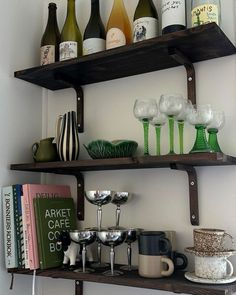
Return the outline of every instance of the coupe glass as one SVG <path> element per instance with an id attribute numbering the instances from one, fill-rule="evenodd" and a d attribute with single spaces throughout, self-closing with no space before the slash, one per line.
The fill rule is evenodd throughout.
<path id="1" fill-rule="evenodd" d="M 208 105 L 194 105 L 187 115 L 187 119 L 189 123 L 195 126 L 196 132 L 196 137 L 194 145 L 190 152 L 190 153 L 205 152 L 210 152 L 212 151 L 210 146 L 207 141 L 205 130 L 207 126 L 211 121 L 213 117 L 213 113 L 212 110 L 211 105 L 207 104 Z"/>
<path id="2" fill-rule="evenodd" d="M 148 135 L 149 127 L 149 120 L 150 120 L 156 115 L 157 111 L 157 104 L 155 99 L 136 99 L 133 110 L 134 115 L 137 119 L 141 121 L 143 125 L 144 135 L 144 155 L 149 155 Z"/>
<path id="3" fill-rule="evenodd" d="M 174 149 L 174 117 L 180 114 L 183 109 L 185 104 L 185 100 L 181 94 L 162 94 L 159 103 L 160 111 L 165 114 L 167 115 L 169 123 L 169 133 L 170 149 L 169 154 L 175 154 Z"/>
<path id="4" fill-rule="evenodd" d="M 105 271 L 103 274 L 106 276 L 118 276 L 124 273 L 115 269 L 114 271 L 115 257 L 114 247 L 121 244 L 125 241 L 127 235 L 127 231 L 125 230 L 105 230 L 107 231 L 103 231 L 97 232 L 98 238 L 101 242 L 103 244 L 107 246 L 110 246 L 110 265 L 111 269 L 109 271 Z"/>
<path id="5" fill-rule="evenodd" d="M 131 193 L 127 192 L 115 192 L 114 196 L 111 202 L 112 203 L 116 205 L 116 225 L 114 229 L 119 229 L 120 217 L 120 215 L 121 211 L 120 206 L 126 203 L 127 203 L 128 199 L 129 201 L 131 197 Z"/>
<path id="6" fill-rule="evenodd" d="M 150 120 L 150 124 L 154 126 L 155 127 L 156 135 L 156 155 L 161 155 L 161 147 L 160 143 L 161 131 L 161 127 L 166 123 L 167 119 L 166 115 L 163 112 L 162 114 L 158 108 L 156 115 Z"/>
<path id="7" fill-rule="evenodd" d="M 218 141 L 217 134 L 220 129 L 223 128 L 223 127 L 225 123 L 225 115 L 223 111 L 213 111 L 213 117 L 211 122 L 210 123 L 207 128 L 208 134 L 209 132 L 208 142 L 213 152 L 222 152 L 222 151 L 218 143 Z"/>
<path id="8" fill-rule="evenodd" d="M 182 110 L 179 114 L 175 116 L 175 120 L 177 121 L 179 134 L 179 150 L 180 154 L 183 154 L 184 152 L 184 123 L 186 119 L 188 113 L 192 108 L 192 102 L 189 100 L 185 100 L 184 103 Z"/>

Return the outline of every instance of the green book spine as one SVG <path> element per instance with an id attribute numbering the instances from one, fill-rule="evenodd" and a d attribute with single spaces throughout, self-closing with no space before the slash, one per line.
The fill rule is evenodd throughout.
<path id="1" fill-rule="evenodd" d="M 76 229 L 76 213 L 74 201 L 72 198 L 61 198 L 37 198 L 33 199 L 34 205 L 37 236 L 37 240 L 39 252 L 39 261 L 41 269 L 46 269 L 61 266 L 63 261 L 63 256 L 64 254 L 60 245 L 57 244 L 57 240 L 58 236 L 63 229 L 68 231 Z"/>

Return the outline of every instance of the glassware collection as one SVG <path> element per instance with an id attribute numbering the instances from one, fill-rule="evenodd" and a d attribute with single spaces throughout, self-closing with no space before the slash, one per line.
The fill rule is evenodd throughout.
<path id="1" fill-rule="evenodd" d="M 90 0 L 91 9 L 90 16 L 83 35 L 83 37 L 77 22 L 76 11 L 76 0 L 67 0 L 67 15 L 60 35 L 57 23 L 56 11 L 57 7 L 55 3 L 49 3 L 48 10 L 48 20 L 41 42 L 41 65 L 44 65 L 73 58 L 77 58 L 82 55 L 86 55 L 125 45 L 142 41 L 159 36 L 161 33 L 166 34 L 186 29 L 186 0 L 171 1 L 161 0 L 161 26 L 159 22 L 158 12 L 152 0 L 139 0 L 135 9 L 132 23 L 130 20 L 123 0 L 114 0 L 112 9 L 105 29 L 100 14 L 100 5 L 99 0 Z M 191 10 L 192 20 L 192 27 L 211 22 L 215 22 L 220 26 L 220 0 L 192 0 Z M 159 31 L 159 24 L 161 28 Z"/>

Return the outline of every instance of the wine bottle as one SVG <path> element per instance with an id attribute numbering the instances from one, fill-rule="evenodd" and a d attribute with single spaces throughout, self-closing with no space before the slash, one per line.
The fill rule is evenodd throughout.
<path id="1" fill-rule="evenodd" d="M 114 0 L 114 1 L 111 13 L 107 24 L 106 45 L 106 49 L 109 49 L 125 45 L 131 43 L 131 27 L 129 19 L 124 5 L 123 0 Z"/>
<path id="2" fill-rule="evenodd" d="M 206 24 L 211 22 L 215 22 L 216 24 L 220 25 L 221 19 L 221 5 L 220 0 L 192 0 L 191 14 L 192 16 L 192 27 L 198 26 L 199 25 Z"/>
<path id="3" fill-rule="evenodd" d="M 75 0 L 68 0 L 67 5 L 67 14 L 65 22 L 61 33 L 60 44 L 60 61 L 78 57 L 83 54 L 82 53 L 82 38 L 80 30 L 77 23 L 75 9 Z"/>
<path id="4" fill-rule="evenodd" d="M 83 55 L 85 55 L 105 50 L 106 44 L 106 36 L 105 29 L 100 16 L 99 4 L 99 0 L 91 0 L 91 11 L 90 18 L 86 27 L 85 30 L 83 38 Z"/>
<path id="5" fill-rule="evenodd" d="M 152 0 L 139 0 L 138 4 L 135 11 L 133 21 L 133 42 L 137 42 L 152 38 L 157 36 L 158 34 L 158 16 L 157 11 L 154 5 Z"/>
<path id="6" fill-rule="evenodd" d="M 41 55 L 41 59 L 40 64 L 43 65 L 53 63 L 59 59 L 59 50 L 60 34 L 58 26 L 57 21 L 56 11 L 57 7 L 55 3 L 49 3 L 48 8 L 48 19 L 46 27 L 43 35 L 41 39 L 41 49 L 40 47 Z"/>
<path id="7" fill-rule="evenodd" d="M 165 34 L 186 29 L 186 1 L 184 0 L 180 0 L 176 1 L 172 0 L 162 0 L 161 6 L 162 24 L 162 34 Z"/>

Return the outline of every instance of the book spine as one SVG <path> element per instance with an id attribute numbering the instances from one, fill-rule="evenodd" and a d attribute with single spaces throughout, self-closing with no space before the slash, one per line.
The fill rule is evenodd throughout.
<path id="1" fill-rule="evenodd" d="M 25 262 L 24 262 L 26 270 L 27 269 L 29 269 L 29 256 L 28 239 L 28 234 L 26 221 L 25 212 L 25 207 L 24 196 L 21 196 L 21 203 L 22 215 L 23 233 L 23 244 L 24 258 Z"/>
<path id="2" fill-rule="evenodd" d="M 13 193 L 12 188 L 13 187 L 9 186 L 7 187 L 3 187 L 2 192 L 3 196 L 2 201 L 3 199 L 3 207 L 2 205 L 3 211 L 4 240 L 5 262 L 6 268 L 14 268 L 18 267 L 16 239 L 14 216 L 14 208 Z"/>

